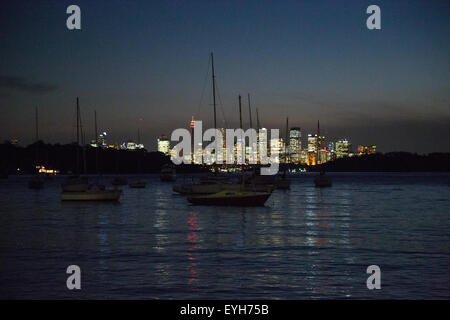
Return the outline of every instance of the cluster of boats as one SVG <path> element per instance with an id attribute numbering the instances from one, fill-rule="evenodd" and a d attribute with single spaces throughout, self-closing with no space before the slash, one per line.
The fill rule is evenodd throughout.
<path id="1" fill-rule="evenodd" d="M 119 190 L 116 185 L 113 189 L 108 189 L 103 185 L 98 183 L 88 184 L 88 178 L 83 176 L 70 176 L 62 185 L 61 201 L 118 201 L 122 193 L 122 190 Z"/>
<path id="2" fill-rule="evenodd" d="M 128 184 L 127 178 L 121 177 L 115 177 L 112 181 L 113 188 L 108 189 L 105 185 L 97 182 L 89 183 L 87 176 L 79 175 L 74 175 L 68 177 L 61 185 L 62 190 L 61 195 L 61 201 L 119 201 L 123 190 L 118 189 L 119 186 L 129 185 L 130 188 L 146 188 L 146 182 L 140 179 Z M 28 182 L 28 187 L 31 189 L 40 189 L 44 188 L 44 183 L 45 179 L 39 175 L 34 175 Z"/>
<path id="3" fill-rule="evenodd" d="M 263 206 L 269 198 L 275 189 L 289 189 L 291 181 L 285 167 L 284 174 L 273 176 L 265 176 L 257 174 L 255 170 L 251 175 L 242 174 L 236 181 L 232 181 L 230 176 L 223 176 L 217 173 L 211 174 L 197 180 L 173 185 L 173 191 L 186 196 L 188 201 L 194 205 L 241 206 Z M 108 189 L 100 183 L 88 183 L 87 176 L 77 175 L 68 178 L 62 185 L 61 199 L 65 201 L 118 201 L 122 193 L 118 186 L 128 185 L 128 180 L 119 176 L 112 181 L 113 189 Z M 171 182 L 176 180 L 175 168 L 171 165 L 166 165 L 161 168 L 160 180 Z M 213 53 L 211 53 L 212 82 L 214 115 L 214 128 L 217 128 L 216 109 L 214 61 Z M 330 177 L 322 171 L 314 180 L 316 187 L 328 187 L 332 185 Z M 77 97 L 77 147 L 79 146 L 80 137 L 83 137 L 79 104 L 79 100 Z M 29 182 L 29 188 L 36 189 L 42 189 L 44 182 L 38 173 Z M 80 159 L 83 159 L 84 167 L 86 173 L 86 161 L 83 148 L 83 156 L 79 154 L 81 148 L 77 148 L 76 163 L 77 172 L 81 172 L 80 167 Z M 129 184 L 130 188 L 145 188 L 146 184 L 142 179 Z M 243 128 L 242 119 L 241 96 L 239 95 L 239 105 L 240 127 Z M 38 141 L 38 121 L 36 108 L 36 141 Z M 252 128 L 252 120 L 249 94 L 249 102 L 250 128 Z M 97 117 L 95 112 L 95 137 L 97 137 Z M 288 119 L 286 119 L 286 142 L 288 139 Z M 258 112 L 257 108 L 257 130 L 260 128 Z M 98 154 L 95 158 L 98 172 Z M 38 158 L 38 150 L 36 146 L 36 162 Z M 319 149 L 319 139 L 317 139 L 317 152 Z M 318 122 L 318 137 L 320 131 Z M 140 168 L 140 160 L 137 167 Z M 285 158 L 287 152 L 285 148 Z M 316 158 L 318 159 L 318 152 Z"/>
<path id="4" fill-rule="evenodd" d="M 264 205 L 275 189 L 288 189 L 290 186 L 290 181 L 287 177 L 277 176 L 262 176 L 254 174 L 247 176 L 243 175 L 234 181 L 229 177 L 216 174 L 212 174 L 204 177 L 199 178 L 198 181 L 192 181 L 173 185 L 174 192 L 187 196 L 187 200 L 194 205 L 238 206 L 264 206 Z"/>

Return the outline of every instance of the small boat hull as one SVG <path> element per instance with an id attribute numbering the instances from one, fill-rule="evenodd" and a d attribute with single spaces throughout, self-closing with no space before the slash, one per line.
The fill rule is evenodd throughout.
<path id="1" fill-rule="evenodd" d="M 44 181 L 42 179 L 38 178 L 32 178 L 28 183 L 28 188 L 33 189 L 42 189 L 44 185 Z"/>
<path id="2" fill-rule="evenodd" d="M 144 182 L 139 181 L 139 182 L 130 183 L 129 186 L 131 188 L 146 188 L 146 183 Z"/>
<path id="3" fill-rule="evenodd" d="M 290 189 L 290 186 L 291 182 L 289 178 L 281 178 L 277 180 L 276 181 L 276 189 L 280 189 L 285 190 Z"/>
<path id="4" fill-rule="evenodd" d="M 235 206 L 246 207 L 263 206 L 269 197 L 270 197 L 271 193 L 255 193 L 247 195 L 241 196 L 237 195 L 225 196 L 216 196 L 216 194 L 207 196 L 196 196 L 188 197 L 188 201 L 193 205 L 216 206 Z M 218 195 L 222 193 L 218 193 Z"/>
<path id="5" fill-rule="evenodd" d="M 82 192 L 62 192 L 61 197 L 61 201 L 119 201 L 122 191 L 120 190 L 102 190 L 88 191 L 90 190 Z"/>
<path id="6" fill-rule="evenodd" d="M 271 192 L 276 188 L 272 185 L 256 185 L 246 184 L 243 186 L 239 184 L 234 184 L 216 183 L 214 184 L 178 184 L 173 186 L 173 191 L 185 195 L 208 195 L 217 193 L 224 190 L 231 191 L 238 191 L 243 189 L 244 191 L 265 192 Z"/>
<path id="7" fill-rule="evenodd" d="M 332 181 L 330 177 L 325 175 L 318 175 L 320 176 L 316 176 L 314 180 L 315 186 L 315 187 L 322 188 L 327 187 L 331 187 L 332 185 Z"/>
<path id="8" fill-rule="evenodd" d="M 175 168 L 171 165 L 167 165 L 167 164 L 161 168 L 160 175 L 160 180 L 163 182 L 171 182 L 176 180 L 176 172 Z"/>
<path id="9" fill-rule="evenodd" d="M 127 179 L 126 178 L 118 177 L 117 177 L 112 180 L 112 185 L 116 186 L 120 186 L 127 185 L 128 183 Z"/>
<path id="10" fill-rule="evenodd" d="M 174 174 L 165 174 L 161 173 L 160 178 L 161 181 L 164 182 L 172 182 L 176 180 L 176 175 Z"/>

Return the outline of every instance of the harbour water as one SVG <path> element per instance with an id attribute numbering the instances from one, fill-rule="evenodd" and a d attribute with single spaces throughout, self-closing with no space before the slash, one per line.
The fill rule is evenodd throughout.
<path id="1" fill-rule="evenodd" d="M 292 177 L 291 191 L 276 190 L 263 208 L 198 207 L 188 205 L 186 198 L 172 193 L 172 184 L 160 182 L 158 175 L 146 175 L 147 189 L 133 189 L 124 185 L 121 203 L 66 203 L 60 201 L 60 187 L 63 177 L 56 177 L 47 182 L 43 190 L 28 190 L 26 176 L 11 177 L 0 181 L 0 299 L 280 299 L 450 299 L 450 173 L 334 173 L 332 188 L 314 189 L 313 174 L 299 174 Z M 81 269 L 81 290 L 70 291 L 66 287 L 66 267 L 77 264 Z M 368 265 L 378 265 L 381 269 L 381 290 L 368 290 L 366 285 Z M 106 183 L 113 178 L 104 176 Z"/>

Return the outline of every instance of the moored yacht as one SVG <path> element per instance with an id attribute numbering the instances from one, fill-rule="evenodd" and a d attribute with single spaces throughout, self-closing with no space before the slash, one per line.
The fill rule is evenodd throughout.
<path id="1" fill-rule="evenodd" d="M 219 206 L 264 206 L 265 203 L 270 196 L 272 192 L 259 192 L 240 190 L 224 190 L 213 194 L 192 196 L 188 197 L 189 202 L 194 205 Z"/>
<path id="2" fill-rule="evenodd" d="M 321 171 L 319 175 L 315 177 L 314 181 L 315 185 L 315 187 L 331 187 L 332 185 L 332 181 L 330 176 L 326 175 L 324 171 Z"/>
<path id="3" fill-rule="evenodd" d="M 98 184 L 100 183 L 89 184 L 86 176 L 75 175 L 73 176 L 69 176 L 62 185 L 61 201 L 119 201 L 122 191 L 117 189 L 107 190 L 104 185 Z M 79 158 L 79 138 L 80 118 L 80 112 L 77 97 L 77 151 L 77 161 Z M 83 160 L 85 160 L 84 152 L 83 154 Z M 78 170 L 78 160 L 76 166 Z"/>
<path id="4" fill-rule="evenodd" d="M 122 191 L 118 189 L 108 190 L 105 189 L 103 185 L 90 185 L 85 191 L 66 192 L 62 192 L 61 196 L 61 200 L 66 201 L 119 201 Z"/>
<path id="5" fill-rule="evenodd" d="M 161 169 L 160 176 L 160 180 L 165 182 L 169 182 L 177 180 L 176 179 L 176 170 L 173 165 L 171 165 L 165 164 Z"/>

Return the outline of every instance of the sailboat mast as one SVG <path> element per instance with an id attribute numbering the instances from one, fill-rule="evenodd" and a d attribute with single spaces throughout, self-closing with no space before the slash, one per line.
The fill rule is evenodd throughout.
<path id="1" fill-rule="evenodd" d="M 288 151 L 288 133 L 289 129 L 288 116 L 286 119 L 286 130 L 285 147 L 285 162 L 287 165 L 288 161 L 288 155 L 287 157 Z"/>
<path id="2" fill-rule="evenodd" d="M 242 130 L 242 115 L 241 100 L 241 95 L 238 96 L 239 102 L 239 109 L 240 123 L 240 127 Z"/>
<path id="3" fill-rule="evenodd" d="M 317 151 L 317 155 L 316 164 L 319 164 L 319 151 L 320 143 L 319 145 L 320 133 L 320 124 L 318 119 L 317 132 L 317 138 L 316 142 L 317 146 L 316 147 Z"/>
<path id="4" fill-rule="evenodd" d="M 35 112 L 35 137 L 36 143 L 39 139 L 38 122 L 38 107 L 36 107 Z"/>
<path id="5" fill-rule="evenodd" d="M 76 167 L 75 169 L 77 174 L 79 174 L 79 163 L 80 159 L 79 152 L 79 99 L 77 96 L 76 101 L 76 135 L 77 133 L 76 142 Z"/>
<path id="6" fill-rule="evenodd" d="M 77 98 L 77 104 L 78 118 L 79 126 L 77 126 L 77 134 L 78 136 L 78 131 L 79 129 L 80 136 L 78 139 L 82 138 L 81 139 L 83 155 L 83 173 L 86 173 L 86 162 L 85 145 L 84 147 L 85 141 L 85 137 L 84 133 L 82 129 L 82 124 L 78 97 Z"/>
<path id="7" fill-rule="evenodd" d="M 215 82 L 215 76 L 214 63 L 214 59 L 213 52 L 211 52 L 212 71 L 212 84 L 213 98 L 214 116 L 214 126 L 215 130 L 217 128 L 216 117 L 216 96 L 215 87 L 216 89 Z"/>
<path id="8" fill-rule="evenodd" d="M 256 108 L 257 122 L 257 128 L 258 132 L 260 128 L 260 124 L 259 117 L 258 108 Z"/>
<path id="9" fill-rule="evenodd" d="M 242 133 L 241 138 L 241 154 L 243 158 L 243 163 L 245 163 L 245 152 L 244 145 L 245 147 L 245 142 L 243 134 L 242 123 L 242 112 L 241 99 L 241 95 L 238 96 L 239 102 L 239 110 L 240 124 L 240 128 Z"/>
<path id="10" fill-rule="evenodd" d="M 79 121 L 80 123 L 79 116 L 80 115 L 79 108 L 79 99 L 77 96 L 76 100 L 76 104 L 77 120 L 77 129 L 76 127 L 77 131 L 77 147 L 79 144 Z"/>
<path id="11" fill-rule="evenodd" d="M 94 112 L 94 120 L 95 124 L 94 128 L 95 130 L 95 137 L 94 139 L 96 143 L 96 144 L 98 148 L 98 133 L 97 122 L 97 118 L 96 109 Z"/>
<path id="12" fill-rule="evenodd" d="M 250 100 L 250 94 L 248 94 L 248 102 L 249 112 L 250 124 L 250 128 L 253 128 L 252 121 L 251 107 Z"/>
<path id="13" fill-rule="evenodd" d="M 99 161 L 98 150 L 100 147 L 98 143 L 98 134 L 97 121 L 97 117 L 96 110 L 94 110 L 94 114 L 95 130 L 95 138 L 96 152 L 96 170 L 98 174 L 99 172 Z"/>
<path id="14" fill-rule="evenodd" d="M 38 164 L 39 160 L 39 146 L 38 139 L 39 141 L 38 126 L 38 108 L 36 105 L 35 114 L 35 132 L 36 138 L 35 136 L 36 141 L 36 145 L 35 160 L 35 169 Z"/>

